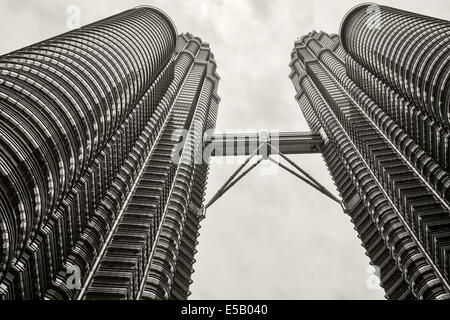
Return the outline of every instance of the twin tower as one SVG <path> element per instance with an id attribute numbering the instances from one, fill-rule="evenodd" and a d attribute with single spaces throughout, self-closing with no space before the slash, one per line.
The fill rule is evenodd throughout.
<path id="1" fill-rule="evenodd" d="M 135 8 L 0 57 L 0 299 L 184 299 L 188 298 L 208 171 L 208 158 L 193 162 L 196 153 L 205 148 L 204 133 L 214 129 L 220 100 L 217 94 L 219 78 L 209 44 L 190 34 L 179 34 L 170 18 L 156 8 L 144 6 Z M 375 4 L 364 4 L 352 9 L 343 20 L 339 35 L 313 31 L 297 40 L 291 54 L 290 75 L 299 105 L 319 149 L 339 191 L 342 207 L 351 218 L 369 258 L 378 271 L 387 299 L 450 299 L 450 22 Z M 299 150 L 294 138 L 288 148 Z"/>

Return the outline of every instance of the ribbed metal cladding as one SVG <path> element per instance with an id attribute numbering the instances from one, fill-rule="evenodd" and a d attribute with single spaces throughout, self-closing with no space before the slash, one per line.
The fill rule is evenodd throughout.
<path id="1" fill-rule="evenodd" d="M 220 99 L 217 95 L 218 84 L 220 79 L 216 72 L 216 63 L 208 43 L 201 42 L 201 46 L 195 58 L 194 64 L 189 78 L 185 85 L 188 94 L 179 103 L 175 103 L 174 116 L 181 120 L 178 125 L 183 127 L 187 132 L 180 159 L 165 212 L 162 217 L 162 222 L 159 228 L 153 253 L 148 266 L 149 271 L 138 298 L 145 299 L 186 299 L 190 294 L 189 287 L 192 281 L 194 259 L 201 220 L 200 211 L 204 199 L 209 160 L 209 156 L 203 157 L 203 138 L 206 130 L 214 128 L 217 116 L 217 110 Z"/>
<path id="2" fill-rule="evenodd" d="M 392 256 L 385 244 L 383 238 L 372 219 L 359 194 L 357 185 L 351 177 L 342 161 L 337 142 L 332 136 L 328 136 L 325 132 L 336 132 L 337 128 L 328 123 L 322 128 L 321 120 L 318 114 L 323 103 L 315 92 L 310 90 L 309 80 L 305 68 L 306 61 L 304 57 L 314 60 L 314 55 L 303 45 L 307 41 L 320 50 L 323 45 L 332 49 L 333 53 L 343 58 L 342 49 L 338 39 L 331 45 L 326 39 L 331 38 L 327 34 L 312 32 L 307 36 L 303 36 L 300 41 L 296 41 L 296 47 L 291 54 L 291 72 L 290 76 L 297 93 L 295 97 L 305 118 L 311 130 L 324 134 L 325 144 L 322 149 L 323 157 L 342 199 L 345 213 L 349 215 L 369 259 L 371 263 L 380 267 L 381 285 L 385 290 L 386 297 L 390 299 L 414 299 L 409 286 L 404 280 L 402 274 L 396 267 L 396 261 Z M 316 39 L 318 43 L 312 40 Z"/>
<path id="3" fill-rule="evenodd" d="M 83 289 L 76 294 L 79 299 L 186 299 L 189 295 L 194 258 L 201 218 L 197 215 L 203 201 L 208 171 L 208 159 L 190 158 L 202 151 L 202 141 L 204 132 L 215 127 L 219 99 L 217 95 L 218 78 L 214 59 L 208 44 L 188 33 L 179 36 L 174 58 L 175 72 L 174 79 L 155 114 L 163 113 L 168 115 L 154 119 L 165 119 L 158 134 L 151 142 L 152 147 L 142 165 L 142 169 L 131 191 L 130 199 L 125 202 L 107 241 L 94 249 L 99 252 L 92 267 L 83 269 L 88 275 L 84 280 Z M 187 130 L 187 135 L 180 145 L 180 130 Z M 180 151 L 181 158 L 175 160 L 176 150 Z"/>
<path id="4" fill-rule="evenodd" d="M 400 299 L 411 300 L 415 299 L 407 282 L 403 280 L 403 275 L 396 265 L 396 260 L 392 258 L 390 251 L 386 246 L 382 236 L 368 212 L 353 183 L 349 175 L 341 164 L 338 151 L 332 142 L 328 142 L 323 149 L 323 156 L 332 177 L 336 184 L 344 204 L 345 213 L 349 215 L 363 247 L 366 249 L 366 254 L 369 258 L 372 264 L 379 267 L 381 284 L 385 291 L 385 296 L 389 299 Z"/>
<path id="5" fill-rule="evenodd" d="M 312 32 L 296 42 L 291 58 L 291 77 L 297 92 L 296 97 L 310 127 L 325 134 L 324 157 L 341 194 L 346 212 L 350 215 L 370 259 L 381 271 L 381 283 L 386 292 L 386 297 L 392 299 L 449 299 L 448 236 L 447 226 L 449 222 L 448 195 L 448 175 L 410 138 L 401 129 L 379 106 L 349 78 L 345 64 L 345 56 L 338 54 L 336 48 L 330 49 L 330 42 L 319 39 L 318 33 Z"/>
<path id="6" fill-rule="evenodd" d="M 0 298 L 16 298 L 71 297 L 72 293 L 65 288 L 65 268 L 69 262 L 85 268 L 93 261 L 98 246 L 102 243 L 133 183 L 144 156 L 151 144 L 143 145 L 144 137 L 153 137 L 157 134 L 165 115 L 157 108 L 169 87 L 174 75 L 173 53 L 175 49 L 177 34 L 174 25 L 164 13 L 151 7 L 139 7 L 0 57 L 0 231 L 2 235 L 0 242 Z M 153 127 L 148 127 L 148 122 L 154 118 Z"/>
<path id="7" fill-rule="evenodd" d="M 450 22 L 405 11 L 375 4 L 364 4 L 356 7 L 347 14 L 341 25 L 340 34 L 344 48 L 352 58 L 388 84 L 411 103 L 427 114 L 431 116 L 448 129 L 450 124 Z"/>
<path id="8" fill-rule="evenodd" d="M 388 85 L 378 78 L 347 55 L 345 61 L 347 74 L 358 87 L 366 93 L 374 102 L 378 104 L 389 117 L 425 152 L 446 172 L 450 172 L 450 149 L 449 145 L 450 139 L 450 135 L 445 127 L 441 125 L 431 116 L 423 112 L 416 106 L 405 99 Z"/>

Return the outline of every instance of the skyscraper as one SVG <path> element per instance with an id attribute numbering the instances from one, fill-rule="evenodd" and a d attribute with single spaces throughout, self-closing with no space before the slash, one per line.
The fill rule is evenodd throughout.
<path id="1" fill-rule="evenodd" d="M 388 299 L 450 299 L 450 194 L 448 133 L 449 115 L 450 57 L 448 31 L 450 27 L 449 22 L 374 4 L 363 4 L 350 11 L 342 22 L 340 36 L 313 31 L 297 40 L 291 55 L 291 79 L 297 92 L 296 99 L 311 129 L 322 134 L 324 141 L 323 156 L 342 198 L 344 210 L 350 216 L 368 256 L 378 272 Z"/>
<path id="2" fill-rule="evenodd" d="M 291 55 L 291 79 L 296 91 L 296 98 L 312 132 L 262 132 L 245 135 L 226 133 L 204 141 L 205 132 L 215 127 L 219 103 L 216 64 L 209 44 L 189 33 L 179 34 L 170 18 L 154 7 L 141 6 L 0 57 L 0 299 L 184 299 L 188 298 L 200 223 L 206 209 L 262 161 L 270 160 L 341 205 L 352 221 L 388 299 L 450 299 L 450 134 L 450 26 L 449 22 L 374 4 L 364 4 L 354 8 L 343 19 L 340 35 L 314 31 L 297 40 Z M 249 157 L 207 204 L 203 204 L 210 159 L 202 152 L 208 148 L 212 155 L 245 155 Z M 342 202 L 285 155 L 318 152 L 322 154 L 342 198 Z M 271 158 L 277 152 L 300 173 Z M 242 169 L 255 155 L 261 158 L 247 170 Z"/>
<path id="3" fill-rule="evenodd" d="M 200 148 L 203 131 L 214 127 L 219 99 L 216 93 L 219 78 L 216 73 L 215 61 L 208 44 L 189 34 L 178 35 L 173 22 L 157 8 L 141 6 L 0 57 L 0 299 L 132 298 L 187 298 L 200 218 L 197 213 L 202 201 L 208 170 L 208 163 L 197 164 L 189 160 L 194 150 Z M 171 161 L 173 146 L 181 144 L 181 161 Z M 179 139 L 182 128 L 187 132 L 187 139 Z"/>

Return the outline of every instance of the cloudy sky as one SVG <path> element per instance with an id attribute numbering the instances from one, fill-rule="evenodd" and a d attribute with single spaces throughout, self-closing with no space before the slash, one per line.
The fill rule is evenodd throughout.
<path id="1" fill-rule="evenodd" d="M 191 298 L 198 299 L 383 299 L 383 291 L 367 289 L 366 281 L 369 262 L 348 218 L 336 204 L 311 189 L 295 177 L 281 171 L 274 175 L 263 175 L 256 169 L 211 207 L 202 226 Z M 0 0 L 0 55 L 10 51 L 67 31 L 67 7 L 74 4 L 80 6 L 82 25 L 141 4 L 150 4 L 161 8 L 171 16 L 180 32 L 190 32 L 210 43 L 216 58 L 221 79 L 219 93 L 222 98 L 217 128 L 243 130 L 273 129 L 302 131 L 309 130 L 294 99 L 294 90 L 288 77 L 290 52 L 296 38 L 314 29 L 334 33 L 338 32 L 341 19 L 359 1 L 347 0 L 270 0 L 170 0 L 148 1 L 102 0 Z M 379 3 L 445 19 L 450 18 L 450 2 L 446 0 L 392 0 Z M 291 157 L 331 190 L 335 189 L 320 155 Z M 208 187 L 207 200 L 211 197 L 233 172 L 239 164 L 212 164 Z"/>

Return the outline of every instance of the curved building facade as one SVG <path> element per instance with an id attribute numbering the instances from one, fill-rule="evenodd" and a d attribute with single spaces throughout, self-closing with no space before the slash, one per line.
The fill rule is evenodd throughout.
<path id="1" fill-rule="evenodd" d="M 450 187 L 448 147 L 448 89 L 450 73 L 448 36 L 449 22 L 374 4 L 363 4 L 351 10 L 343 20 L 339 36 L 314 31 L 300 38 L 295 44 L 291 57 L 291 79 L 297 92 L 296 98 L 311 129 L 322 133 L 326 141 L 323 156 L 341 195 L 345 212 L 349 214 L 368 257 L 379 272 L 382 287 L 388 299 L 450 299 L 449 241 L 450 237 Z"/>
<path id="2" fill-rule="evenodd" d="M 450 22 L 443 20 L 375 4 L 365 4 L 356 7 L 347 14 L 342 23 L 340 31 L 343 47 L 353 59 L 389 85 L 411 103 L 448 129 L 450 122 Z"/>
<path id="3" fill-rule="evenodd" d="M 185 299 L 190 295 L 189 289 L 201 216 L 197 216 L 203 202 L 208 170 L 208 162 L 194 160 L 195 150 L 202 150 L 203 133 L 207 130 L 215 127 L 219 99 L 217 95 L 217 89 L 219 78 L 216 72 L 216 64 L 208 44 L 189 34 L 181 34 L 179 38 L 177 51 L 175 55 L 175 77 L 161 105 L 167 115 L 159 135 L 155 138 L 152 148 L 133 189 L 131 198 L 127 201 L 112 232 L 113 237 L 105 243 L 92 269 L 86 268 L 85 272 L 89 274 L 83 288 L 78 294 L 78 298 L 87 299 Z M 180 150 L 181 157 L 175 161 L 173 151 Z M 185 135 L 180 146 L 179 142 L 182 131 Z"/>
<path id="4" fill-rule="evenodd" d="M 88 284 L 97 284 L 97 274 L 104 278 L 116 272 L 106 265 L 115 259 L 119 267 L 131 263 L 132 257 L 138 258 L 134 269 L 129 267 L 133 289 L 121 298 L 136 298 L 137 281 L 141 281 L 143 286 L 151 268 L 140 268 L 151 265 L 158 255 L 154 253 L 170 197 L 173 184 L 178 178 L 178 165 L 167 160 L 167 138 L 172 145 L 171 134 L 177 127 L 188 128 L 197 116 L 202 124 L 215 122 L 218 100 L 216 93 L 218 79 L 213 58 L 208 45 L 187 34 L 180 41 L 173 22 L 162 12 L 152 7 L 141 6 L 0 57 L 0 299 L 59 299 L 86 298 L 86 293 L 106 296 L 107 291 L 87 290 Z M 166 177 L 165 187 L 146 186 L 143 179 L 145 175 Z M 189 239 L 197 237 L 198 221 L 191 217 L 191 235 L 182 237 L 180 245 L 185 247 Z M 202 176 L 191 172 L 190 184 L 205 183 L 207 170 Z M 192 268 L 194 250 L 188 244 L 187 263 Z M 183 286 L 177 294 L 182 298 L 188 295 L 188 286 Z M 147 207 L 133 208 L 135 198 L 138 203 L 148 201 Z M 162 157 L 170 170 L 163 174 Z M 143 239 L 145 245 L 137 246 L 136 239 Z M 119 286 L 111 293 L 111 297 L 121 291 Z M 180 226 L 184 227 L 185 220 L 178 217 Z M 133 223 L 141 222 L 135 231 Z M 142 189 L 150 193 L 141 196 Z M 180 273 L 171 276 L 179 280 Z M 162 191 L 161 197 L 152 196 Z M 197 107 L 203 114 L 198 117 Z M 201 186 L 198 196 L 203 197 Z M 136 255 L 139 246 L 141 255 Z M 122 252 L 126 246 L 130 251 Z"/>

